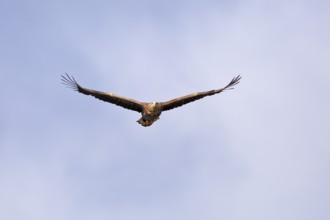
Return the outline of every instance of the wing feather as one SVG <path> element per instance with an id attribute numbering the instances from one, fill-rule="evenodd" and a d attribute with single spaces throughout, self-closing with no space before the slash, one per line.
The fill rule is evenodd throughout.
<path id="1" fill-rule="evenodd" d="M 223 88 L 220 89 L 203 92 L 198 92 L 190 94 L 185 96 L 170 100 L 166 102 L 161 103 L 162 105 L 162 110 L 164 111 L 173 109 L 197 100 L 205 97 L 208 96 L 214 95 L 227 90 L 233 89 L 234 86 L 238 84 L 241 78 L 241 77 L 239 74 L 238 76 L 233 78 L 230 83 Z"/>
<path id="2" fill-rule="evenodd" d="M 70 77 L 66 72 L 66 76 L 61 75 L 61 79 L 63 84 L 67 87 L 86 95 L 90 95 L 100 100 L 114 104 L 133 111 L 142 112 L 143 108 L 143 103 L 135 100 L 120 96 L 116 95 L 112 93 L 108 93 L 94 90 L 84 88 L 79 85 L 73 77 Z"/>

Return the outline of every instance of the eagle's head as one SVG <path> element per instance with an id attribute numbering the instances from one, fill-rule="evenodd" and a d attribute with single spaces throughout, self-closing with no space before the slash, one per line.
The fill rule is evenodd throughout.
<path id="1" fill-rule="evenodd" d="M 158 118 L 155 120 L 150 120 L 144 119 L 142 116 L 137 122 L 143 126 L 145 127 L 150 126 L 155 122 Z"/>

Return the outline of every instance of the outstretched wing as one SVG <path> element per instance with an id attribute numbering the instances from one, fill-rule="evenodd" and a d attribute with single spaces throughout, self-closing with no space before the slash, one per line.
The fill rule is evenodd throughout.
<path id="1" fill-rule="evenodd" d="M 67 87 L 86 95 L 90 95 L 94 97 L 103 101 L 111 103 L 122 107 L 127 109 L 132 110 L 139 112 L 142 112 L 143 108 L 143 103 L 139 102 L 135 100 L 119 96 L 112 93 L 101 92 L 99 91 L 84 88 L 79 85 L 73 77 L 70 77 L 66 72 L 66 76 L 61 75 L 61 79 L 63 84 L 67 86 Z"/>
<path id="2" fill-rule="evenodd" d="M 162 103 L 162 109 L 163 111 L 170 110 L 174 108 L 179 107 L 181 106 L 197 100 L 205 97 L 206 96 L 210 96 L 224 91 L 227 90 L 233 89 L 233 86 L 237 85 L 239 82 L 241 78 L 241 77 L 239 74 L 238 76 L 233 78 L 229 84 L 223 88 L 215 90 L 213 90 L 205 92 L 198 92 L 194 93 L 181 97 L 165 102 Z"/>

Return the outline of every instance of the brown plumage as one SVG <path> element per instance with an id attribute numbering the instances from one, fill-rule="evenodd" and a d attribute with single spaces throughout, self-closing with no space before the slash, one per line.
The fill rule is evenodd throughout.
<path id="1" fill-rule="evenodd" d="M 79 85 L 74 78 L 66 74 L 66 76 L 61 76 L 62 83 L 68 87 L 83 94 L 92 96 L 103 101 L 111 103 L 122 107 L 131 110 L 139 112 L 143 115 L 137 122 L 143 126 L 149 126 L 153 124 L 158 119 L 162 112 L 173 109 L 205 97 L 220 93 L 226 90 L 234 89 L 232 88 L 240 82 L 241 76 L 234 77 L 229 84 L 224 87 L 220 89 L 203 92 L 198 92 L 164 102 L 153 102 L 149 103 L 145 102 L 141 102 L 131 99 L 113 94 L 113 93 L 102 92 L 94 90 L 84 88 Z"/>

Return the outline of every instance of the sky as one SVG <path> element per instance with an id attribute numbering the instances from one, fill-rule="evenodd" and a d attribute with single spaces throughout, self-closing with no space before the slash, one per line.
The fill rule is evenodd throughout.
<path id="1" fill-rule="evenodd" d="M 328 90 L 330 83 L 330 2 L 323 0 L 276 0 L 218 1 L 214 0 L 178 1 L 141 0 L 45 1 L 1 0 L 0 5 L 0 89 L 1 95 L 0 122 L 0 219 L 13 220 L 69 220 L 73 219 L 160 220 L 204 219 L 213 220 L 225 219 L 230 220 L 293 220 L 330 219 L 330 137 L 330 94 Z M 114 93 L 141 101 L 164 101 L 198 91 L 204 91 L 224 87 L 234 76 L 241 75 L 243 80 L 234 89 L 164 113 L 150 128 L 138 125 L 139 114 L 72 91 L 61 84 L 60 76 L 66 73 L 73 76 L 83 87 Z"/>

